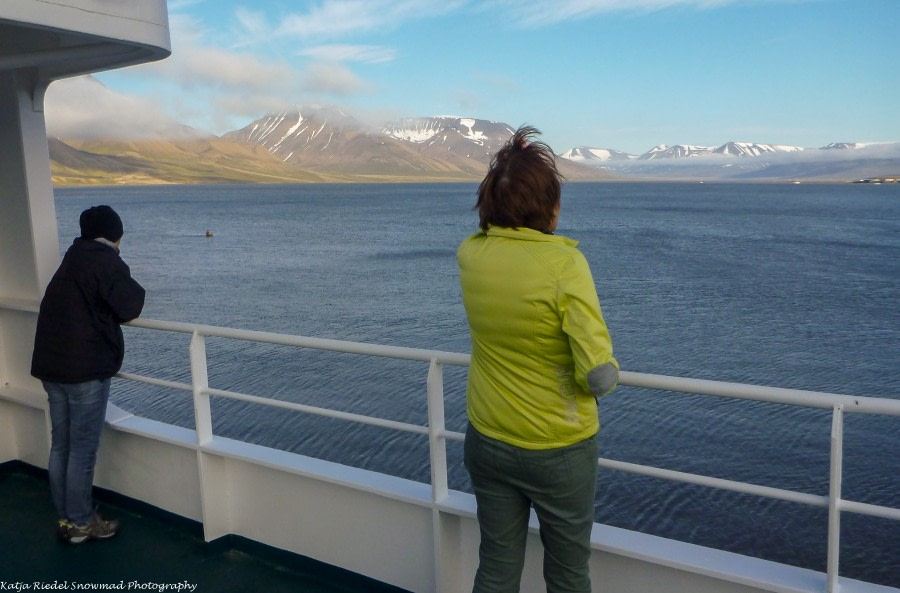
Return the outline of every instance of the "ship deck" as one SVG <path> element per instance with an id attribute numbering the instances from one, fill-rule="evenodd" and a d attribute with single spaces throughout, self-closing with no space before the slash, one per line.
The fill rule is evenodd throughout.
<path id="1" fill-rule="evenodd" d="M 19 582 L 22 590 L 63 588 L 73 590 L 76 583 L 93 590 L 104 584 L 126 591 L 190 591 L 215 593 L 244 592 L 248 591 L 322 593 L 404 593 L 401 589 L 304 557 L 235 536 L 226 536 L 209 543 L 204 542 L 201 524 L 109 491 L 98 490 L 96 496 L 102 515 L 122 521 L 121 532 L 114 539 L 73 545 L 57 541 L 55 529 L 56 517 L 50 498 L 46 471 L 20 462 L 0 463 L 0 550 L 0 581 L 8 588 Z"/>

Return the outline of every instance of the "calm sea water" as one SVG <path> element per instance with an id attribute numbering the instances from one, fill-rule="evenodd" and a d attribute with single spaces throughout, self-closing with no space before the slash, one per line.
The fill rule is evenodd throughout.
<path id="1" fill-rule="evenodd" d="M 624 370 L 870 396 L 900 398 L 900 186 L 842 185 L 576 184 L 565 186 L 559 233 L 578 239 L 591 265 L 619 361 Z M 113 205 L 126 221 L 122 255 L 148 293 L 143 317 L 468 353 L 469 339 L 459 292 L 455 256 L 456 245 L 477 226 L 474 185 L 189 186 L 58 189 L 56 196 L 62 250 L 76 237 L 79 211 L 100 202 Z M 600 403 L 602 456 L 827 496 L 830 412 L 622 387 Z M 600 522 L 824 571 L 827 511 L 602 470 L 596 507 Z M 207 346 L 212 387 L 426 425 L 423 364 L 210 339 Z M 216 433 L 421 481 L 429 481 L 427 442 L 419 437 L 216 399 L 213 408 Z M 846 422 L 844 497 L 852 500 L 900 507 L 900 419 L 850 414 Z M 841 574 L 900 587 L 900 524 L 847 513 L 843 514 Z M 188 382 L 187 337 L 126 328 L 128 347 L 124 371 Z M 117 404 L 147 417 L 192 427 L 191 395 L 117 381 L 113 397 Z M 445 368 L 447 418 L 450 429 L 465 430 L 464 369 Z M 471 489 L 461 462 L 461 446 L 450 444 L 451 487 Z"/>

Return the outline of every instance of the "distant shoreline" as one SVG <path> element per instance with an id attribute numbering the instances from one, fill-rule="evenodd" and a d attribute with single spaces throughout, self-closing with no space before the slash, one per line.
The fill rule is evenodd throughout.
<path id="1" fill-rule="evenodd" d="M 238 186 L 243 185 L 249 186 L 292 185 L 304 186 L 311 185 L 371 185 L 394 184 L 427 184 L 440 185 L 479 184 L 481 179 L 444 180 L 422 179 L 386 179 L 382 180 L 314 181 L 257 182 L 237 181 L 220 182 L 210 181 L 186 182 L 108 183 L 69 183 L 53 181 L 53 187 L 63 189 L 77 188 L 142 187 Z M 900 184 L 900 176 L 890 176 L 885 178 L 875 178 L 860 180 L 798 180 L 794 181 L 777 179 L 769 180 L 729 180 L 717 179 L 713 180 L 691 179 L 623 179 L 592 181 L 573 180 L 564 182 L 565 185 L 578 184 L 621 185 L 648 184 L 656 185 L 665 184 L 690 185 L 836 185 L 861 184 L 882 185 Z"/>

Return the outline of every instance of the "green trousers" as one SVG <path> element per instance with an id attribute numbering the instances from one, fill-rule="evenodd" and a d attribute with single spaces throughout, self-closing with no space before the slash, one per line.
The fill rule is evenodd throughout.
<path id="1" fill-rule="evenodd" d="M 530 507 L 534 507 L 540 526 L 540 535 L 544 550 L 543 572 L 548 593 L 590 593 L 591 587 L 588 562 L 591 554 L 590 537 L 593 523 L 597 473 L 597 445 L 595 436 L 567 447 L 547 450 L 529 450 L 510 445 L 483 435 L 469 424 L 466 434 L 464 460 L 474 488 L 481 536 L 478 568 L 472 593 L 518 593 L 524 561 Z"/>

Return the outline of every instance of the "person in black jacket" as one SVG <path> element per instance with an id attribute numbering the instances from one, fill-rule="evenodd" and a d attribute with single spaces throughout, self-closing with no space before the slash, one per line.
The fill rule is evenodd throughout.
<path id="1" fill-rule="evenodd" d="M 119 522 L 103 520 L 95 510 L 92 493 L 94 471 L 110 388 L 111 378 L 120 370 L 124 355 L 124 340 L 120 325 L 139 316 L 144 304 L 145 290 L 131 276 L 129 268 L 119 256 L 119 246 L 123 233 L 122 220 L 111 207 L 102 205 L 86 209 L 80 216 L 81 237 L 75 239 L 50 282 L 40 305 L 32 363 L 31 375 L 41 380 L 48 395 L 51 424 L 51 448 L 48 468 L 51 493 L 59 518 L 57 533 L 61 540 L 75 543 L 111 537 L 118 531 Z"/>

